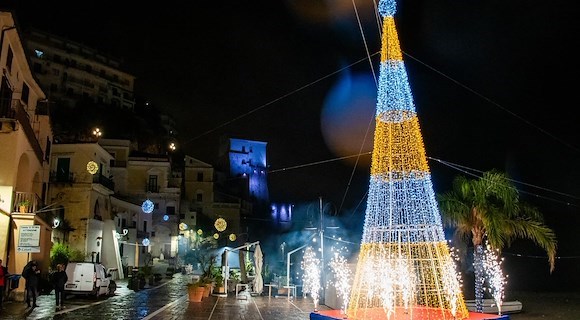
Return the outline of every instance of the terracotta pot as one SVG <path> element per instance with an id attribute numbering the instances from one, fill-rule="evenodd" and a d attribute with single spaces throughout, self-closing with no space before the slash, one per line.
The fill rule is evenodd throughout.
<path id="1" fill-rule="evenodd" d="M 201 286 L 202 287 L 194 286 L 196 287 L 191 286 L 189 287 L 188 288 L 188 300 L 192 302 L 201 302 L 204 295 L 205 287 Z"/>
<path id="2" fill-rule="evenodd" d="M 209 297 L 211 293 L 212 287 L 212 285 L 211 284 L 207 284 L 206 283 L 205 288 L 203 295 L 205 297 Z"/>

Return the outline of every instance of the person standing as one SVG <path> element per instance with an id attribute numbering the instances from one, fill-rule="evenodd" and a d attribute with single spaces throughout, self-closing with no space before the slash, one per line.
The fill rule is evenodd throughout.
<path id="1" fill-rule="evenodd" d="M 56 310 L 60 310 L 64 308 L 63 304 L 64 302 L 64 289 L 65 285 L 68 280 L 68 277 L 65 270 L 64 264 L 57 264 L 57 271 L 53 275 L 53 279 L 52 277 L 55 292 Z"/>
<path id="2" fill-rule="evenodd" d="M 3 263 L 2 259 L 0 259 L 0 309 L 4 309 L 3 305 L 3 301 L 4 295 L 6 288 L 5 289 L 7 282 L 8 284 L 8 280 L 7 278 L 9 274 L 7 270 L 7 268 L 2 265 Z"/>
<path id="3" fill-rule="evenodd" d="M 31 307 L 30 302 L 31 298 L 33 303 L 32 306 L 33 308 L 39 306 L 36 303 L 37 294 L 40 275 L 40 271 L 38 268 L 37 264 L 34 260 L 30 265 L 30 267 L 25 269 L 22 276 L 26 279 L 26 283 L 25 287 L 26 291 L 26 302 L 28 307 Z"/>

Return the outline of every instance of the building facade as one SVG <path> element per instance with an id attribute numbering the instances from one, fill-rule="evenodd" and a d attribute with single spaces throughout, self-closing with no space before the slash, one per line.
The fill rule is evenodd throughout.
<path id="1" fill-rule="evenodd" d="M 128 73 L 121 71 L 121 60 L 104 55 L 89 47 L 61 37 L 37 30 L 30 30 L 25 36 L 26 45 L 31 62 L 31 66 L 47 96 L 52 101 L 58 101 L 63 104 L 73 106 L 78 101 L 84 99 L 90 99 L 94 102 L 133 110 L 135 105 L 134 90 L 135 77 Z"/>
<path id="2" fill-rule="evenodd" d="M 19 31 L 11 12 L 0 12 L 0 65 L 2 72 L 0 84 L 0 257 L 6 264 L 10 273 L 20 273 L 27 261 L 32 259 L 40 261 L 41 270 L 48 270 L 48 259 L 50 251 L 51 227 L 37 214 L 45 211 L 49 176 L 49 163 L 52 140 L 52 131 L 49 119 L 43 104 L 46 97 L 30 69 Z M 38 227 L 32 234 L 34 241 L 21 242 L 20 231 L 34 225 Z M 22 301 L 24 289 L 22 285 L 13 292 L 15 299 Z"/>

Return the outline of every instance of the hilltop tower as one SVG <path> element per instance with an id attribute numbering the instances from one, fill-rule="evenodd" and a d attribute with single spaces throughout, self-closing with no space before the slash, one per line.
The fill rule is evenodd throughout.
<path id="1" fill-rule="evenodd" d="M 379 88 L 375 115 L 376 123 L 367 205 L 363 233 L 356 271 L 347 311 L 348 319 L 466 319 L 468 315 L 453 259 L 446 241 L 432 183 L 419 124 L 402 56 L 394 19 L 396 0 L 380 0 L 379 11 L 383 19 Z"/>

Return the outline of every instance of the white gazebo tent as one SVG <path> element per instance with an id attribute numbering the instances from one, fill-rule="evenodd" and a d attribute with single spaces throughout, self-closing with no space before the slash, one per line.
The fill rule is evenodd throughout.
<path id="1" fill-rule="evenodd" d="M 225 249 L 224 251 L 226 259 L 222 259 L 222 266 L 224 274 L 224 285 L 226 289 L 226 295 L 227 293 L 229 273 L 229 269 L 227 255 L 228 252 L 234 252 L 239 251 L 242 249 L 248 249 L 252 246 L 256 246 L 254 253 L 254 261 L 256 273 L 256 277 L 259 281 L 259 283 L 256 283 L 256 279 L 254 281 L 254 292 L 258 292 L 256 284 L 258 284 L 260 289 L 259 294 L 263 289 L 263 280 L 261 276 L 261 270 L 263 263 L 263 257 L 259 241 L 255 241 L 257 242 L 247 243 L 241 246 L 231 249 Z M 240 268 L 243 264 L 243 261 L 240 261 Z M 259 251 L 259 255 L 256 254 L 256 251 Z M 258 263 L 259 267 L 260 270 L 258 270 Z"/>

